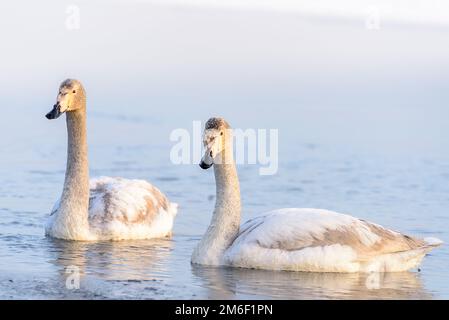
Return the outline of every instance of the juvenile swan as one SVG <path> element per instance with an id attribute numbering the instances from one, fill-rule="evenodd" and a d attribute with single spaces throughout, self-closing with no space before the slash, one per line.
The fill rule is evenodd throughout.
<path id="1" fill-rule="evenodd" d="M 418 266 L 425 254 L 441 243 L 438 239 L 430 238 L 422 240 L 386 229 L 379 225 L 355 218 L 347 215 L 320 209 L 282 209 L 273 211 L 248 221 L 239 228 L 241 209 L 239 183 L 232 151 L 232 130 L 223 118 L 212 118 L 206 123 L 204 135 L 205 154 L 200 164 L 201 168 L 207 169 L 214 165 L 216 185 L 216 203 L 211 223 L 206 233 L 194 251 L 192 257 L 192 263 L 207 265 L 222 265 L 245 268 L 276 270 L 319 272 L 382 272 L 405 271 Z"/>
<path id="2" fill-rule="evenodd" d="M 60 85 L 57 101 L 52 110 L 45 116 L 49 119 L 55 119 L 67 112 L 68 150 L 67 169 L 61 198 L 55 205 L 46 225 L 46 235 L 51 237 L 69 240 L 115 240 L 156 238 L 170 236 L 173 224 L 177 211 L 177 204 L 171 204 L 165 196 L 156 188 L 146 181 L 104 177 L 89 181 L 86 127 L 86 100 L 85 91 L 81 83 L 77 80 L 67 79 Z"/>

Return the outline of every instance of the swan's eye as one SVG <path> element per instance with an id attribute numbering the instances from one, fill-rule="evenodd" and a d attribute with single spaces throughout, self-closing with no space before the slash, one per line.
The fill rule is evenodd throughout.
<path id="1" fill-rule="evenodd" d="M 210 156 L 212 159 L 213 155 L 213 152 L 211 150 L 210 152 Z"/>
<path id="2" fill-rule="evenodd" d="M 73 93 L 76 93 L 76 90 L 73 90 Z"/>
<path id="3" fill-rule="evenodd" d="M 224 133 L 222 132 L 220 134 L 222 137 Z"/>

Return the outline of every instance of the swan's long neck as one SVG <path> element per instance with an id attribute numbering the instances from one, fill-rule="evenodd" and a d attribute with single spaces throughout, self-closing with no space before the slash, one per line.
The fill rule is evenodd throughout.
<path id="1" fill-rule="evenodd" d="M 240 191 L 238 177 L 236 167 L 233 160 L 225 162 L 230 164 L 215 164 L 214 169 L 216 184 L 216 203 L 211 223 L 201 241 L 195 251 L 192 257 L 192 262 L 201 264 L 212 265 L 217 265 L 222 264 L 223 253 L 227 250 L 237 236 L 239 232 L 241 209 Z"/>
<path id="2" fill-rule="evenodd" d="M 60 237 L 67 239 L 84 239 L 88 237 L 89 228 L 88 221 L 89 191 L 89 181 L 88 162 L 87 139 L 85 101 L 81 101 L 84 105 L 76 111 L 67 113 L 68 147 L 68 151 L 67 166 L 64 185 L 59 212 L 57 218 L 59 221 L 58 225 L 63 226 L 62 232 L 65 234 Z"/>

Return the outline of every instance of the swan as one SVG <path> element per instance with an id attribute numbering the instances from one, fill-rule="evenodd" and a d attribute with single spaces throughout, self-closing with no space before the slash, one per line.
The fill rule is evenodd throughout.
<path id="1" fill-rule="evenodd" d="M 66 113 L 68 137 L 68 146 L 67 167 L 62 195 L 55 205 L 45 226 L 45 232 L 47 236 L 60 239 L 81 241 L 100 240 L 118 240 L 159 238 L 171 236 L 174 219 L 177 213 L 177 204 L 171 203 L 161 191 L 144 180 L 130 180 L 121 178 L 101 177 L 89 181 L 86 122 L 86 96 L 85 91 L 80 81 L 72 79 L 67 79 L 60 85 L 56 103 L 51 111 L 46 115 L 47 119 L 57 119 L 61 114 Z"/>
<path id="2" fill-rule="evenodd" d="M 271 211 L 248 221 L 240 227 L 241 204 L 238 175 L 233 157 L 232 138 L 232 129 L 223 118 L 211 118 L 206 123 L 203 138 L 205 153 L 199 166 L 204 170 L 214 166 L 216 185 L 216 204 L 210 225 L 193 252 L 191 260 L 193 264 L 272 270 L 315 272 L 392 272 L 405 271 L 418 266 L 425 255 L 443 242 L 435 238 L 418 239 L 348 215 L 320 209 L 300 208 L 288 208 Z"/>

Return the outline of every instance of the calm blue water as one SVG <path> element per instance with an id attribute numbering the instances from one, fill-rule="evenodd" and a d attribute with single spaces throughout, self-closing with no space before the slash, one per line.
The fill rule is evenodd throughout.
<path id="1" fill-rule="evenodd" d="M 207 120 L 210 116 L 223 115 L 235 128 L 279 128 L 279 172 L 274 176 L 258 176 L 258 166 L 239 166 L 245 220 L 271 209 L 286 207 L 317 207 L 348 213 L 415 236 L 435 236 L 449 243 L 449 72 L 447 30 L 412 26 L 388 26 L 374 33 L 365 30 L 360 22 L 339 22 L 268 13 L 206 12 L 200 10 L 112 5 L 110 13 L 104 14 L 102 6 L 85 9 L 82 27 L 77 33 L 69 32 L 57 25 L 63 21 L 64 7 L 34 8 L 49 18 L 19 27 L 12 33 L 2 28 L 7 44 L 2 66 L 0 103 L 2 112 L 0 121 L 0 298 L 77 299 L 131 298 L 156 299 L 239 299 L 246 298 L 265 299 L 370 299 L 449 299 L 449 250 L 446 244 L 425 258 L 421 272 L 380 275 L 374 289 L 366 275 L 312 274 L 194 267 L 190 265 L 190 254 L 208 225 L 214 205 L 214 184 L 212 171 L 202 171 L 196 164 L 179 166 L 171 165 L 169 133 L 176 128 L 191 129 L 193 120 Z M 43 224 L 62 187 L 65 167 L 66 135 L 64 120 L 49 122 L 43 116 L 53 105 L 59 82 L 69 76 L 78 77 L 84 82 L 88 93 L 90 167 L 92 176 L 105 175 L 147 179 L 166 193 L 180 208 L 172 240 L 77 243 L 45 239 Z M 67 290 L 65 267 L 77 265 L 82 273 L 80 290 Z M 38 18 L 23 13 L 22 20 Z"/>

